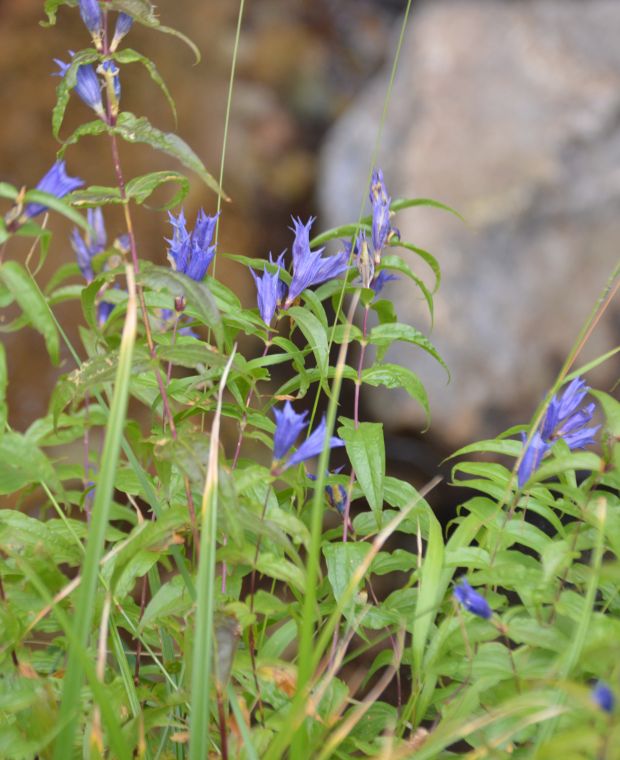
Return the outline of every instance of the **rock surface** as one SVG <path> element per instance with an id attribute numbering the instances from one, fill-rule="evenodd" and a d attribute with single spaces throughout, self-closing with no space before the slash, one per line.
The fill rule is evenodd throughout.
<path id="1" fill-rule="evenodd" d="M 404 239 L 435 253 L 444 271 L 431 336 L 453 373 L 448 386 L 442 370 L 420 351 L 398 347 L 400 359 L 421 375 L 429 391 L 433 416 L 432 431 L 451 446 L 496 433 L 509 425 L 528 420 L 557 372 L 618 258 L 620 235 L 620 50 L 620 4 L 614 0 L 544 0 L 501 3 L 482 0 L 436 0 L 415 14 L 406 36 L 377 162 L 383 168 L 392 197 L 434 197 L 459 210 L 468 224 L 431 208 L 403 211 L 394 220 Z M 331 131 L 324 147 L 318 184 L 325 228 L 357 218 L 386 94 L 389 68 L 375 78 Z M 366 396 L 373 412 L 395 430 L 420 426 L 421 412 L 404 393 L 397 398 L 374 390 Z M 422 301 L 413 295 L 410 284 L 402 280 L 388 286 L 401 320 L 430 330 Z M 595 330 L 576 366 L 618 344 L 618 300 Z M 589 377 L 606 387 L 612 383 L 619 369 L 608 364 Z M 410 253 L 405 255 L 421 274 L 429 275 Z"/>

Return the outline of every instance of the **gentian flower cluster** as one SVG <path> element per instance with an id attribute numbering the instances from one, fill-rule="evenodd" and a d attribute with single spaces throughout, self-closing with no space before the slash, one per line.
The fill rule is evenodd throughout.
<path id="1" fill-rule="evenodd" d="M 521 489 L 539 466 L 544 456 L 551 448 L 556 440 L 562 439 L 571 450 L 580 449 L 595 443 L 595 435 L 601 426 L 587 427 L 593 418 L 595 404 L 591 403 L 579 409 L 589 389 L 582 378 L 575 378 L 567 387 L 561 396 L 553 396 L 540 426 L 534 433 L 531 440 L 524 453 L 518 471 L 518 484 Z M 524 444 L 528 438 L 522 434 Z"/>
<path id="2" fill-rule="evenodd" d="M 276 427 L 273 446 L 273 463 L 272 468 L 274 472 L 280 473 L 293 466 L 321 453 L 325 444 L 326 432 L 325 417 L 297 450 L 291 456 L 290 452 L 296 440 L 308 424 L 306 420 L 307 412 L 300 414 L 295 412 L 290 402 L 288 400 L 282 409 L 273 409 L 276 422 Z M 344 442 L 337 437 L 333 436 L 328 441 L 329 448 L 344 446 Z"/>
<path id="3" fill-rule="evenodd" d="M 484 597 L 473 589 L 464 577 L 454 589 L 453 594 L 456 599 L 463 607 L 477 616 L 489 620 L 492 616 L 492 611 L 488 603 Z"/>
<path id="4" fill-rule="evenodd" d="M 218 216 L 208 216 L 202 208 L 198 213 L 193 231 L 189 233 L 187 229 L 185 216 L 183 209 L 176 218 L 169 212 L 169 218 L 174 230 L 172 239 L 166 239 L 170 246 L 168 250 L 168 258 L 173 268 L 198 282 L 203 280 L 215 254 L 216 246 L 213 242 L 213 237 Z"/>
<path id="5" fill-rule="evenodd" d="M 74 190 L 84 185 L 83 179 L 67 176 L 65 160 L 60 160 L 55 162 L 45 175 L 40 180 L 35 189 L 51 194 L 58 198 L 62 198 Z M 28 218 L 33 218 L 47 209 L 46 205 L 39 203 L 28 203 L 25 207 L 23 213 Z"/>
<path id="6" fill-rule="evenodd" d="M 369 196 L 372 209 L 372 224 L 371 245 L 370 245 L 365 231 L 360 232 L 355 243 L 356 264 L 360 275 L 363 287 L 373 289 L 377 296 L 388 281 L 400 279 L 384 270 L 375 275 L 375 268 L 380 265 L 382 252 L 393 236 L 399 233 L 390 223 L 390 209 L 391 199 L 387 193 L 382 171 L 379 169 L 374 171 L 372 176 Z M 352 247 L 348 246 L 349 254 Z"/>

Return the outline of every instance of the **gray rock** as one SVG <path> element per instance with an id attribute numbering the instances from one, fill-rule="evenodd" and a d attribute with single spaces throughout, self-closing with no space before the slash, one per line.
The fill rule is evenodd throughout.
<path id="1" fill-rule="evenodd" d="M 482 0 L 436 0 L 416 13 L 408 30 L 377 158 L 392 197 L 431 197 L 451 205 L 467 219 L 467 225 L 438 210 L 421 208 L 400 212 L 394 220 L 404 239 L 435 253 L 443 272 L 431 337 L 452 371 L 452 384 L 446 385 L 444 372 L 420 351 L 399 346 L 392 356 L 419 373 L 429 390 L 433 420 L 432 431 L 450 445 L 497 433 L 507 425 L 528 421 L 561 365 L 618 258 L 620 229 L 620 4 L 614 0 L 543 0 L 505 4 Z M 372 82 L 330 132 L 322 152 L 319 185 L 325 227 L 358 217 L 390 75 L 387 68 Z M 372 412 L 394 429 L 421 425 L 421 410 L 404 394 L 397 396 L 365 390 Z M 403 279 L 386 287 L 386 293 L 395 300 L 400 319 L 428 332 L 430 326 L 423 302 Z M 618 341 L 618 302 L 601 320 L 575 366 L 611 349 Z M 588 378 L 605 386 L 618 374 L 609 363 Z M 410 265 L 432 283 L 426 266 L 405 252 Z"/>

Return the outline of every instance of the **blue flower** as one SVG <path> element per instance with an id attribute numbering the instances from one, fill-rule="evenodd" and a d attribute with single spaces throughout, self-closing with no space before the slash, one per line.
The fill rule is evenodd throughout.
<path id="1" fill-rule="evenodd" d="M 344 251 L 332 256 L 322 257 L 323 248 L 311 252 L 309 240 L 309 232 L 314 220 L 312 216 L 305 225 L 298 219 L 293 218 L 294 227 L 291 228 L 295 235 L 292 251 L 293 261 L 293 274 L 284 308 L 288 308 L 303 291 L 310 286 L 322 283 L 339 275 L 347 269 L 349 255 Z"/>
<path id="2" fill-rule="evenodd" d="M 66 172 L 66 167 L 64 159 L 55 162 L 46 174 L 40 180 L 35 189 L 48 193 L 57 197 L 61 198 L 84 184 L 84 180 L 77 178 L 69 177 Z M 41 213 L 47 209 L 46 205 L 39 203 L 28 203 L 24 209 L 24 215 L 31 218 Z"/>
<path id="3" fill-rule="evenodd" d="M 591 696 L 593 700 L 601 710 L 608 713 L 612 713 L 615 705 L 615 697 L 609 686 L 603 682 L 599 680 L 592 689 Z"/>
<path id="4" fill-rule="evenodd" d="M 133 24 L 133 17 L 126 13 L 122 12 L 118 14 L 113 38 L 110 44 L 110 51 L 113 52 L 117 49 L 119 43 L 130 30 Z"/>
<path id="5" fill-rule="evenodd" d="M 104 118 L 105 114 L 101 94 L 101 83 L 92 65 L 88 64 L 79 66 L 76 72 L 76 78 L 75 91 L 85 104 L 96 112 L 100 118 Z M 64 77 L 71 65 L 58 59 L 53 60 L 58 66 L 60 70 L 53 75 Z M 72 57 L 74 51 L 69 51 Z"/>
<path id="6" fill-rule="evenodd" d="M 276 420 L 276 429 L 274 437 L 274 462 L 280 463 L 279 471 L 283 471 L 289 467 L 302 462 L 321 453 L 325 442 L 326 434 L 326 428 L 325 417 L 312 433 L 292 456 L 286 458 L 298 437 L 308 424 L 306 420 L 307 412 L 300 414 L 295 412 L 290 402 L 288 400 L 282 409 L 273 409 Z M 338 437 L 332 437 L 329 440 L 329 448 L 345 445 Z"/>
<path id="7" fill-rule="evenodd" d="M 375 169 L 372 175 L 369 196 L 372 208 L 372 241 L 374 252 L 375 264 L 379 264 L 382 250 L 389 241 L 391 235 L 398 232 L 390 225 L 390 209 L 391 199 L 388 195 L 384 180 L 382 169 Z"/>
<path id="8" fill-rule="evenodd" d="M 306 427 L 308 423 L 306 422 L 307 412 L 300 414 L 296 413 L 288 400 L 282 409 L 273 408 L 273 412 L 276 420 L 276 427 L 274 438 L 273 452 L 275 460 L 280 460 L 284 457 L 294 444 L 300 434 Z"/>
<path id="9" fill-rule="evenodd" d="M 454 589 L 453 594 L 459 603 L 466 609 L 476 615 L 485 619 L 489 619 L 492 615 L 492 611 L 488 603 L 484 597 L 475 591 L 467 581 L 463 578 Z"/>
<path id="10" fill-rule="evenodd" d="M 283 300 L 286 289 L 284 284 L 280 279 L 279 274 L 282 267 L 284 256 L 284 252 L 282 252 L 275 263 L 277 268 L 272 274 L 268 272 L 266 266 L 264 268 L 264 274 L 260 278 L 251 267 L 250 272 L 255 282 L 257 290 L 257 301 L 260 315 L 268 327 L 270 325 L 277 308 Z M 269 257 L 270 263 L 274 263 L 270 252 Z"/>
<path id="11" fill-rule="evenodd" d="M 562 439 L 572 451 L 595 443 L 595 435 L 601 426 L 588 427 L 594 415 L 595 404 L 591 403 L 579 409 L 589 389 L 582 378 L 575 378 L 566 388 L 560 397 L 553 395 L 539 429 L 535 432 L 523 455 L 518 471 L 518 484 L 521 489 L 539 466 L 544 456 L 556 440 Z M 523 433 L 522 437 L 525 444 L 526 437 Z"/>
<path id="12" fill-rule="evenodd" d="M 341 516 L 345 513 L 347 502 L 347 490 L 343 485 L 339 484 L 332 485 L 328 484 L 325 487 L 325 492 L 329 505 L 338 512 Z M 332 473 L 326 470 L 326 476 L 328 477 L 333 474 L 338 474 L 343 468 L 339 467 Z M 316 475 L 308 473 L 308 477 L 315 482 L 317 479 Z"/>
<path id="13" fill-rule="evenodd" d="M 106 248 L 107 238 L 101 208 L 87 209 L 87 220 L 94 233 L 94 237 L 91 238 L 88 234 L 83 238 L 77 228 L 73 228 L 71 235 L 71 244 L 76 254 L 78 266 L 86 281 L 89 283 L 94 279 L 94 275 L 92 267 L 92 260 L 94 256 L 102 252 Z"/>
<path id="14" fill-rule="evenodd" d="M 91 33 L 94 36 L 100 37 L 103 31 L 103 18 L 98 0 L 79 0 L 79 4 L 80 14 L 86 27 Z"/>
<path id="15" fill-rule="evenodd" d="M 381 270 L 375 277 L 369 286 L 373 289 L 377 297 L 387 282 L 399 280 L 399 277 L 390 273 L 386 270 Z"/>
<path id="16" fill-rule="evenodd" d="M 202 281 L 215 254 L 215 244 L 211 245 L 218 216 L 209 216 L 201 209 L 198 213 L 194 229 L 190 234 L 187 230 L 183 209 L 176 219 L 173 214 L 169 213 L 169 218 L 174 230 L 172 239 L 166 239 L 170 245 L 168 252 L 168 259 L 175 270 L 184 274 L 196 281 Z"/>

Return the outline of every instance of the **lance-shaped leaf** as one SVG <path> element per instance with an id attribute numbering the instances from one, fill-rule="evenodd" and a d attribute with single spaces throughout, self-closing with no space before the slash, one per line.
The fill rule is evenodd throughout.
<path id="1" fill-rule="evenodd" d="M 124 64 L 137 62 L 143 65 L 147 70 L 152 80 L 156 83 L 163 93 L 169 104 L 173 114 L 176 123 L 177 118 L 176 107 L 173 99 L 163 79 L 159 73 L 154 63 L 150 59 L 134 50 L 127 48 L 115 53 L 112 57 L 119 63 Z"/>
<path id="2" fill-rule="evenodd" d="M 351 420 L 342 419 L 343 425 L 339 429 L 339 435 L 344 440 L 347 453 L 355 471 L 356 477 L 373 513 L 379 518 L 383 505 L 383 493 L 385 474 L 385 449 L 382 423 L 376 423 L 364 422 L 355 427 Z"/>
<path id="3" fill-rule="evenodd" d="M 54 106 L 52 114 L 52 131 L 55 138 L 58 139 L 64 116 L 70 97 L 71 91 L 76 85 L 78 68 L 83 65 L 90 64 L 98 60 L 98 53 L 92 49 L 87 49 L 79 52 L 73 57 L 65 72 L 61 78 L 56 91 L 56 103 Z"/>
<path id="4" fill-rule="evenodd" d="M 21 308 L 23 313 L 34 329 L 38 331 L 44 338 L 48 352 L 53 363 L 57 364 L 59 360 L 60 343 L 55 321 L 47 303 L 36 284 L 28 272 L 17 261 L 7 261 L 0 268 L 0 279 L 11 293 Z"/>
<path id="5" fill-rule="evenodd" d="M 166 133 L 152 126 L 146 117 L 137 117 L 129 112 L 122 112 L 118 117 L 117 124 L 110 129 L 129 143 L 144 143 L 159 151 L 178 159 L 183 165 L 197 173 L 209 188 L 228 201 L 228 198 L 215 179 L 206 169 L 198 156 L 180 137 L 173 133 Z"/>

